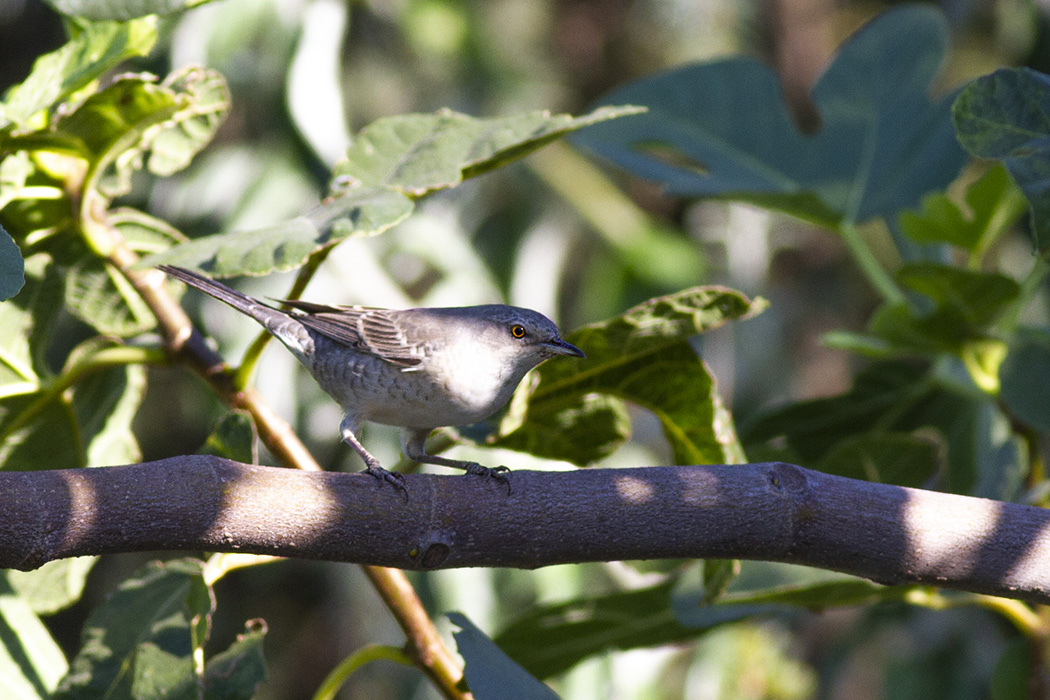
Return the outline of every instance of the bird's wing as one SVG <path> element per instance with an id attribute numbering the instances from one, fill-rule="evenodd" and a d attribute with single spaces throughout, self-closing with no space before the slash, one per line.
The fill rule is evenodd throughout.
<path id="1" fill-rule="evenodd" d="M 296 300 L 286 301 L 281 302 L 301 312 L 295 316 L 303 325 L 331 339 L 344 344 L 359 352 L 370 354 L 397 365 L 405 367 L 414 367 L 422 362 L 424 349 L 421 345 L 409 342 L 390 311 L 376 308 L 331 306 Z"/>

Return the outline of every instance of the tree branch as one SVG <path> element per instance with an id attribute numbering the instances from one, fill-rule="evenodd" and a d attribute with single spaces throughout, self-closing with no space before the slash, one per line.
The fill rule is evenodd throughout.
<path id="1" fill-rule="evenodd" d="M 517 471 L 510 475 L 511 493 L 498 481 L 468 476 L 406 475 L 409 500 L 365 474 L 309 472 L 245 465 L 210 456 L 187 456 L 150 463 L 95 469 L 0 473 L 0 567 L 33 568 L 53 559 L 89 554 L 149 550 L 239 551 L 414 569 L 492 566 L 531 568 L 560 563 L 663 558 L 739 558 L 792 562 L 850 573 L 888 584 L 918 583 L 1045 603 L 1050 602 L 1050 511 L 1034 507 L 846 479 L 782 463 L 547 472 Z"/>

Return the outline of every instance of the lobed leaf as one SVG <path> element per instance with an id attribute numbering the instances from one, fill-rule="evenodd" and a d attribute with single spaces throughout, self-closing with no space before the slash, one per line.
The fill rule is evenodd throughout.
<path id="1" fill-rule="evenodd" d="M 566 336 L 587 354 L 586 359 L 566 359 L 541 365 L 535 382 L 520 387 L 509 412 L 490 443 L 584 465 L 605 455 L 626 437 L 622 408 L 609 400 L 628 401 L 653 411 L 661 422 L 677 463 L 730 463 L 744 461 L 729 414 L 720 401 L 712 376 L 688 341 L 694 335 L 760 312 L 766 304 L 762 299 L 752 301 L 738 292 L 719 287 L 698 287 L 645 302 L 614 319 L 586 326 Z M 572 441 L 560 439 L 561 430 L 573 434 Z"/>
<path id="2" fill-rule="evenodd" d="M 944 15 L 932 7 L 910 5 L 887 10 L 856 32 L 843 45 L 810 94 L 821 124 L 814 134 L 802 134 L 793 122 L 772 69 L 753 60 L 738 58 L 681 67 L 636 81 L 604 98 L 603 102 L 639 104 L 648 108 L 648 113 L 591 127 L 572 138 L 579 145 L 642 177 L 658 182 L 672 195 L 740 200 L 775 209 L 833 228 L 843 221 L 860 222 L 876 217 L 894 218 L 900 210 L 917 206 L 922 193 L 947 187 L 965 163 L 965 155 L 953 135 L 949 115 L 951 96 L 931 99 L 928 94 L 947 48 L 948 30 Z"/>
<path id="3" fill-rule="evenodd" d="M 840 395 L 796 403 L 766 411 L 748 423 L 741 432 L 749 452 L 758 451 L 763 443 L 782 437 L 801 465 L 818 468 L 821 460 L 845 440 L 868 434 L 873 430 L 911 433 L 922 428 L 935 430 L 943 441 L 947 468 L 938 486 L 954 492 L 1006 500 L 1016 497 L 1027 469 L 1023 447 L 993 398 L 975 388 L 960 364 L 942 363 L 934 370 L 924 363 L 901 360 L 878 361 L 857 375 L 850 390 Z"/>

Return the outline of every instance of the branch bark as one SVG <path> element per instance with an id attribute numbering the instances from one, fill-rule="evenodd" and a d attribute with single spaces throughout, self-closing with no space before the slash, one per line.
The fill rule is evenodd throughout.
<path id="1" fill-rule="evenodd" d="M 0 473 L 0 567 L 30 569 L 53 559 L 80 555 L 149 550 L 237 551 L 415 569 L 477 566 L 534 568 L 558 563 L 665 558 L 738 558 L 792 562 L 850 573 L 888 584 L 918 583 L 1045 603 L 1050 602 L 1050 511 L 1028 506 L 846 479 L 780 463 L 549 472 L 516 471 L 510 476 L 511 494 L 500 481 L 464 476 L 406 474 L 409 500 L 367 475 L 301 471 L 245 465 L 210 456 L 185 456 L 152 463 L 84 470 Z"/>

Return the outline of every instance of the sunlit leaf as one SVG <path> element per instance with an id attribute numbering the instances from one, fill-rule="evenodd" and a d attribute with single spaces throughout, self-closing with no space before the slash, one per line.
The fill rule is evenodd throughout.
<path id="1" fill-rule="evenodd" d="M 677 464 L 729 463 L 743 461 L 730 416 L 718 396 L 712 375 L 688 342 L 691 336 L 762 311 L 764 300 L 751 301 L 738 292 L 719 287 L 700 287 L 650 300 L 613 319 L 585 326 L 566 337 L 588 355 L 585 359 L 563 359 L 540 366 L 536 383 L 522 386 L 498 432 L 489 442 L 583 465 L 605 455 L 616 443 L 609 440 L 622 432 L 620 414 L 593 398 L 596 394 L 634 403 L 655 412 L 672 447 Z M 558 439 L 559 430 L 573 430 L 578 437 L 570 443 Z"/>
<path id="2" fill-rule="evenodd" d="M 85 556 L 51 561 L 32 571 L 9 570 L 7 574 L 10 585 L 18 594 L 37 614 L 52 614 L 67 607 L 80 600 L 87 576 L 98 558 L 91 556 Z"/>
<path id="3" fill-rule="evenodd" d="M 37 616 L 28 602 L 18 595 L 10 585 L 4 572 L 0 572 L 0 638 L 3 642 L 0 646 L 0 696 L 12 700 L 44 700 L 49 697 L 66 671 L 67 663 L 65 656 L 47 629 Z"/>
<path id="4" fill-rule="evenodd" d="M 37 59 L 30 75 L 25 81 L 10 90 L 0 108 L 0 130 L 8 121 L 22 127 L 38 112 L 52 108 L 63 98 L 101 76 L 127 58 L 148 54 L 156 40 L 156 24 L 152 17 L 127 22 L 83 22 L 78 24 L 73 38 L 61 48 Z"/>
<path id="5" fill-rule="evenodd" d="M 165 15 L 204 4 L 213 0 L 44 0 L 56 10 L 67 15 L 92 20 L 111 20 L 124 21 L 152 14 Z"/>
<path id="6" fill-rule="evenodd" d="M 334 178 L 351 182 L 353 186 L 383 186 L 398 190 L 411 197 L 418 197 L 433 191 L 453 187 L 464 179 L 481 174 L 527 154 L 577 129 L 640 111 L 632 107 L 603 107 L 581 117 L 537 112 L 487 119 L 476 118 L 447 110 L 431 114 L 409 114 L 380 119 L 359 132 L 347 153 L 347 159 L 335 167 Z"/>
<path id="7" fill-rule="evenodd" d="M 294 219 L 258 229 L 223 233 L 197 239 L 143 260 L 143 267 L 164 263 L 205 270 L 214 276 L 260 275 L 300 267 L 309 256 L 352 236 L 374 236 L 405 220 L 413 211 L 415 199 L 431 192 L 447 188 L 520 157 L 573 130 L 600 121 L 631 113 L 631 108 L 607 108 L 578 118 L 541 112 L 496 119 L 479 119 L 448 111 L 431 114 L 402 115 L 379 120 L 357 134 L 346 159 L 334 170 L 332 195 L 314 210 Z"/>

